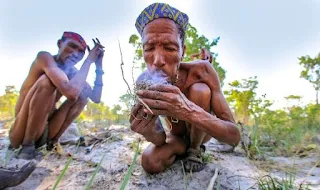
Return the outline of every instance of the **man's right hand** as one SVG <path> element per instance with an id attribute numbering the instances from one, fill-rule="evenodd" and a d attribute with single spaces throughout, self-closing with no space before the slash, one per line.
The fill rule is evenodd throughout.
<path id="1" fill-rule="evenodd" d="M 142 106 L 139 102 L 138 104 L 134 106 L 131 112 L 130 118 L 131 130 L 132 130 L 142 135 L 146 138 L 147 141 L 151 142 L 157 146 L 163 145 L 165 142 L 166 136 L 164 131 L 160 123 L 161 122 L 157 122 L 158 116 L 153 115 L 149 115 L 143 112 L 143 104 Z"/>
<path id="2" fill-rule="evenodd" d="M 91 63 L 97 62 L 96 61 L 101 53 L 103 53 L 103 50 L 104 46 L 103 46 L 99 43 L 95 43 L 94 48 L 91 50 L 89 46 L 87 44 L 87 48 L 89 52 L 88 56 L 86 60 L 87 61 Z"/>

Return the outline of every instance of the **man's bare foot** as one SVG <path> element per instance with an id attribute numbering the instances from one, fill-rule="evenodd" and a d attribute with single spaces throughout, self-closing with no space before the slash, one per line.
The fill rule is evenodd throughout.
<path id="1" fill-rule="evenodd" d="M 36 150 L 35 145 L 22 145 L 22 147 L 18 155 L 18 158 L 21 159 L 30 160 L 40 155 Z"/>
<path id="2" fill-rule="evenodd" d="M 190 147 L 187 151 L 187 157 L 185 163 L 185 170 L 188 172 L 192 171 L 193 172 L 198 172 L 204 169 L 204 165 L 202 158 L 201 153 L 205 151 L 203 147 L 202 146 L 199 150 L 191 148 Z"/>

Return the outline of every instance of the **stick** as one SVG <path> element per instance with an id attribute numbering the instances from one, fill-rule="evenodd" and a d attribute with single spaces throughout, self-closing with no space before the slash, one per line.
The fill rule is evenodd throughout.
<path id="1" fill-rule="evenodd" d="M 207 190 L 212 190 L 215 183 L 216 178 L 217 180 L 218 174 L 218 167 L 217 169 L 216 167 L 215 172 L 212 178 L 209 183 Z"/>
<path id="2" fill-rule="evenodd" d="M 148 111 L 153 115 L 154 114 L 147 104 L 140 98 L 137 96 L 136 96 L 138 100 L 139 101 L 143 104 Z"/>
<path id="3" fill-rule="evenodd" d="M 124 65 L 122 53 L 119 39 L 118 41 L 119 47 L 121 57 L 121 61 L 120 68 L 121 66 L 122 75 L 123 79 L 127 86 L 130 94 L 132 95 L 132 92 L 130 87 L 124 76 L 123 66 L 122 68 L 123 64 Z"/>

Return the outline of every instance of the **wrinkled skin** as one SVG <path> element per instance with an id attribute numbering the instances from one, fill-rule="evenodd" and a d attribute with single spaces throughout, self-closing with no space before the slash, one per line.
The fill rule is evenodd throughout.
<path id="1" fill-rule="evenodd" d="M 164 73 L 168 77 L 168 81 L 174 85 L 162 84 L 156 84 L 151 86 L 146 90 L 141 90 L 137 91 L 137 95 L 148 105 L 152 112 L 140 104 L 135 105 L 132 110 L 130 121 L 132 130 L 142 135 L 151 143 L 142 155 L 142 165 L 145 170 L 150 173 L 158 173 L 164 171 L 166 167 L 172 164 L 178 155 L 184 155 L 189 149 L 200 150 L 200 145 L 206 142 L 212 137 L 229 144 L 234 145 L 239 144 L 240 136 L 230 109 L 221 91 L 218 77 L 216 72 L 211 65 L 208 60 L 198 60 L 191 63 L 181 63 L 186 47 L 181 42 L 176 24 L 172 20 L 160 18 L 153 21 L 144 27 L 142 39 L 144 59 L 147 64 L 147 71 L 141 74 L 137 81 L 138 85 L 148 74 L 152 75 L 160 71 Z M 158 120 L 158 115 L 164 115 L 170 118 L 178 119 L 180 121 L 171 123 L 173 127 L 171 132 L 167 133 L 161 130 L 161 125 Z M 195 163 L 187 167 L 195 167 L 195 170 L 202 168 Z M 184 135 L 190 142 L 189 144 L 183 139 Z"/>

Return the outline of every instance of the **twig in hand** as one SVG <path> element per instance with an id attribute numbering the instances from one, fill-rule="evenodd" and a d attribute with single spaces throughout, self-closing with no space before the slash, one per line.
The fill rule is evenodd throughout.
<path id="1" fill-rule="evenodd" d="M 135 97 L 139 100 L 138 101 L 142 103 L 148 111 L 152 114 L 154 114 L 150 108 L 142 99 L 137 96 Z"/>
<path id="2" fill-rule="evenodd" d="M 209 186 L 208 184 L 207 190 L 212 190 L 216 180 L 218 176 L 218 167 L 217 169 L 216 167 L 215 172 L 212 178 L 209 183 Z"/>
<path id="3" fill-rule="evenodd" d="M 120 68 L 121 66 L 122 75 L 123 79 L 127 86 L 129 91 L 130 95 L 133 95 L 130 87 L 124 76 L 123 65 L 124 65 L 122 53 L 119 39 L 118 41 L 119 47 L 121 57 L 121 61 Z"/>

